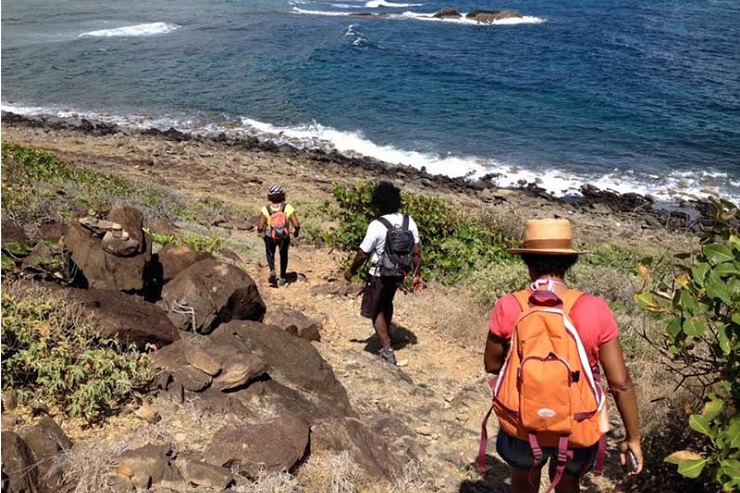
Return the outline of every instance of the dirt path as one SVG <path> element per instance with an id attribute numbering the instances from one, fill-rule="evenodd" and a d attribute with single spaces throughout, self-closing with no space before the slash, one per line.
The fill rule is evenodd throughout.
<path id="1" fill-rule="evenodd" d="M 268 309 L 283 305 L 300 310 L 322 324 L 321 341 L 314 345 L 331 365 L 363 420 L 379 416 L 394 418 L 399 430 L 399 440 L 392 447 L 403 447 L 423 465 L 416 481 L 427 491 L 464 492 L 506 492 L 507 469 L 491 449 L 490 474 L 482 479 L 471 467 L 477 453 L 481 420 L 491 402 L 482 363 L 482 351 L 489 310 L 480 308 L 451 289 L 432 285 L 418 295 L 398 293 L 395 307 L 395 339 L 399 368 L 381 362 L 372 350 L 378 348 L 370 322 L 359 315 L 360 297 L 315 294 L 315 289 L 331 282 L 344 283 L 338 270 L 340 254 L 299 242 L 291 249 L 289 271 L 298 273 L 298 280 L 278 289 L 268 286 L 262 243 L 255 233 L 215 228 L 211 230 L 249 253 L 244 267 L 257 281 Z M 3 140 L 48 149 L 81 162 L 146 183 L 155 183 L 191 198 L 212 197 L 258 211 L 269 183 L 280 182 L 286 186 L 289 196 L 328 201 L 333 183 L 351 183 L 359 179 L 376 178 L 363 171 L 324 167 L 308 159 L 287 158 L 267 152 L 209 146 L 202 143 L 170 142 L 148 136 L 120 134 L 96 137 L 69 131 L 50 131 L 3 125 Z M 593 212 L 559 206 L 515 192 L 501 191 L 495 202 L 499 215 L 515 222 L 535 211 L 541 215 L 564 215 L 576 222 L 576 230 L 591 242 L 609 238 L 625 242 L 691 243 L 685 232 L 670 232 L 648 225 L 638 216 Z M 611 492 L 621 474 L 612 456 L 604 479 L 587 478 L 585 492 Z M 456 200 L 490 208 L 476 196 L 455 196 Z M 406 182 L 407 190 L 424 191 L 423 181 Z M 495 418 L 488 429 L 495 436 Z M 454 196 L 453 192 L 438 192 L 442 196 Z M 403 441 L 403 432 L 413 439 Z M 361 288 L 357 281 L 354 294 Z"/>

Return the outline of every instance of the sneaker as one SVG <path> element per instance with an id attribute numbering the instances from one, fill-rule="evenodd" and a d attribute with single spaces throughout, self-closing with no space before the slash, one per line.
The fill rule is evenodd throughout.
<path id="1" fill-rule="evenodd" d="M 393 365 L 397 365 L 397 362 L 394 350 L 391 348 L 389 349 L 382 349 L 379 353 L 380 358 L 385 361 Z"/>
<path id="2" fill-rule="evenodd" d="M 275 271 L 271 271 L 269 277 L 268 281 L 270 285 L 276 285 L 277 276 Z"/>
<path id="3" fill-rule="evenodd" d="M 287 282 L 287 279 L 285 278 L 280 278 L 278 282 L 279 287 L 280 286 L 284 286 Z"/>

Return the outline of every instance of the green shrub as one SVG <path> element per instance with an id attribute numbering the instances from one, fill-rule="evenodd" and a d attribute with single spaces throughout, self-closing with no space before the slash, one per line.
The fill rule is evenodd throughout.
<path id="1" fill-rule="evenodd" d="M 216 234 L 212 234 L 206 237 L 198 236 L 189 236 L 183 239 L 182 238 L 182 243 L 189 246 L 196 251 L 205 251 L 213 254 L 218 252 L 222 243 L 221 237 Z"/>
<path id="2" fill-rule="evenodd" d="M 301 225 L 300 238 L 303 241 L 320 245 L 324 243 L 328 228 L 326 225 L 327 217 L 336 216 L 337 211 L 332 209 L 333 204 L 328 201 L 316 201 L 296 200 L 293 204 Z"/>
<path id="3" fill-rule="evenodd" d="M 737 491 L 740 487 L 740 417 L 736 414 L 740 406 L 740 239 L 737 235 L 739 210 L 733 203 L 711 199 L 716 211 L 715 225 L 707 230 L 703 236 L 701 252 L 679 255 L 674 263 L 674 275 L 668 278 L 655 277 L 647 260 L 640 271 L 649 282 L 649 288 L 636 295 L 636 302 L 647 311 L 668 315 L 669 321 L 660 339 L 653 342 L 663 353 L 672 370 L 681 377 L 681 386 L 686 389 L 704 388 L 695 411 L 689 418 L 689 427 L 707 440 L 705 453 L 689 450 L 678 451 L 666 457 L 666 461 L 678 465 L 678 472 L 686 477 L 697 478 L 705 468 L 712 473 L 714 482 L 725 491 Z"/>
<path id="4" fill-rule="evenodd" d="M 467 217 L 444 200 L 433 197 L 402 192 L 402 211 L 412 216 L 416 222 L 422 242 L 424 270 L 440 281 L 447 283 L 455 282 L 469 275 L 475 270 L 491 264 L 510 263 L 515 259 L 505 250 L 516 244 L 516 240 L 505 235 L 490 218 L 485 221 Z M 327 234 L 327 240 L 332 246 L 345 250 L 357 248 L 363 239 L 367 226 L 377 215 L 371 205 L 372 183 L 362 182 L 352 187 L 334 186 L 333 194 L 338 203 L 339 227 Z"/>
<path id="5" fill-rule="evenodd" d="M 20 402 L 32 406 L 59 406 L 70 416 L 81 416 L 90 421 L 97 420 L 130 397 L 133 391 L 146 385 L 149 381 L 148 356 L 133 347 L 125 347 L 117 341 L 100 337 L 78 309 L 41 288 L 10 282 L 2 285 L 2 389 L 16 389 Z"/>

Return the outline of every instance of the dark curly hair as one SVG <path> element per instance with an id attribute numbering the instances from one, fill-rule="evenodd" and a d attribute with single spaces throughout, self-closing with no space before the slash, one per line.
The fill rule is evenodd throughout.
<path id="1" fill-rule="evenodd" d="M 522 253 L 521 257 L 523 261 L 529 269 L 533 277 L 538 278 L 548 275 L 554 275 L 560 278 L 564 278 L 566 273 L 578 260 L 578 255 L 554 255 L 542 254 Z"/>
<path id="2" fill-rule="evenodd" d="M 283 192 L 278 192 L 280 193 L 272 194 L 268 194 L 267 198 L 271 203 L 275 203 L 276 204 L 281 203 L 285 201 L 285 193 Z"/>
<path id="3" fill-rule="evenodd" d="M 382 215 L 394 213 L 399 211 L 401 207 L 401 191 L 390 182 L 386 181 L 383 181 L 378 183 L 373 190 L 371 202 L 372 206 Z"/>

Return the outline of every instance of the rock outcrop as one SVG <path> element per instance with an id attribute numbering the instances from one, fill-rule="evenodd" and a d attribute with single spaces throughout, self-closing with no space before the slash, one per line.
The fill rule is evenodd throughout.
<path id="1" fill-rule="evenodd" d="M 141 291 L 145 286 L 145 269 L 151 258 L 151 240 L 143 231 L 143 216 L 141 212 L 131 207 L 117 204 L 112 207 L 107 220 L 88 216 L 72 221 L 65 237 L 65 248 L 71 253 L 71 258 L 79 271 L 80 283 L 86 287 L 119 291 Z"/>
<path id="2" fill-rule="evenodd" d="M 206 259 L 192 265 L 181 272 L 171 281 L 165 285 L 162 291 L 162 305 L 170 319 L 179 329 L 208 334 L 220 324 L 232 320 L 262 320 L 267 310 L 254 281 L 248 274 L 238 267 L 211 259 Z"/>

